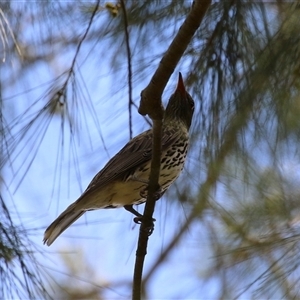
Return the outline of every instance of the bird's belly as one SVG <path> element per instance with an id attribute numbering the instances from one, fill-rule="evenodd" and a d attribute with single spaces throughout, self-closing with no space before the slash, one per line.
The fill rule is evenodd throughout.
<path id="1" fill-rule="evenodd" d="M 145 192 L 148 186 L 149 172 L 147 174 L 143 173 L 136 172 L 134 177 L 129 178 L 127 181 L 123 181 L 115 182 L 110 192 L 113 194 L 110 205 L 113 207 L 118 207 L 126 205 L 136 204 L 140 204 L 146 201 L 145 197 L 141 196 L 141 192 Z M 163 192 L 169 187 L 178 176 L 180 172 L 181 168 L 174 168 L 170 170 L 163 170 L 160 175 L 160 179 L 159 181 L 160 187 Z"/>
<path id="2" fill-rule="evenodd" d="M 124 206 L 125 205 L 138 204 L 142 203 L 146 201 L 147 200 L 143 198 L 140 193 L 147 188 L 147 184 L 136 180 L 130 180 L 126 181 L 123 181 L 115 182 L 113 186 L 114 194 L 114 195 L 111 200 L 111 205 L 114 207 Z"/>
<path id="3" fill-rule="evenodd" d="M 150 171 L 150 163 L 148 163 L 138 169 L 130 176 L 124 181 L 115 182 L 112 188 L 115 193 L 111 200 L 111 205 L 114 207 L 124 206 L 125 205 L 138 204 L 142 203 L 146 201 L 145 192 L 148 186 Z M 183 169 L 185 156 L 186 154 L 186 148 L 180 153 L 180 149 L 176 149 L 175 154 L 179 153 L 181 156 L 169 157 L 164 153 L 162 154 L 161 167 L 159 181 L 161 192 L 165 192 L 169 187 L 177 178 Z M 143 196 L 140 195 L 142 191 Z"/>

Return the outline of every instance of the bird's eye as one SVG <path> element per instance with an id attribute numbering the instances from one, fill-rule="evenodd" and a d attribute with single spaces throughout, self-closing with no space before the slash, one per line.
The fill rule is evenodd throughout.
<path id="1" fill-rule="evenodd" d="M 193 100 L 189 95 L 188 99 L 191 109 L 194 110 L 194 101 Z"/>

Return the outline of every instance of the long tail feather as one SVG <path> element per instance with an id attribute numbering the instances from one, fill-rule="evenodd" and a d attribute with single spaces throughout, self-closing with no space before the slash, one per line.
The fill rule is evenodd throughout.
<path id="1" fill-rule="evenodd" d="M 75 207 L 75 203 L 71 205 L 70 205 L 65 211 L 61 213 L 55 221 L 51 223 L 49 227 L 45 230 L 43 242 L 49 246 L 53 243 L 58 236 L 64 231 L 73 223 L 85 213 L 86 212 L 82 210 L 78 210 L 80 211 L 74 209 Z"/>

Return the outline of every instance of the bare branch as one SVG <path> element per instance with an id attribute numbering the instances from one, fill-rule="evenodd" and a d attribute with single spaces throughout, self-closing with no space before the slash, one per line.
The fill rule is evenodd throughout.
<path id="1" fill-rule="evenodd" d="M 163 110 L 161 102 L 161 97 L 165 87 L 169 79 L 197 29 L 198 29 L 211 2 L 210 0 L 193 1 L 195 2 L 189 14 L 185 20 L 161 61 L 149 84 L 141 93 L 141 100 L 139 109 L 139 113 L 143 115 L 148 114 L 152 120 L 158 119 L 162 119 Z"/>
<path id="2" fill-rule="evenodd" d="M 160 63 L 148 86 L 142 91 L 139 112 L 143 115 L 148 114 L 153 121 L 153 134 L 152 157 L 150 174 L 149 179 L 148 194 L 143 216 L 143 220 L 140 229 L 133 280 L 133 290 L 132 299 L 141 299 L 143 266 L 148 244 L 149 230 L 153 223 L 152 218 L 155 206 L 155 199 L 154 195 L 159 186 L 160 163 L 161 155 L 161 145 L 163 110 L 161 99 L 163 91 L 170 77 L 197 29 L 198 29 L 209 6 L 211 1 L 199 1 L 195 2 L 190 12 Z"/>

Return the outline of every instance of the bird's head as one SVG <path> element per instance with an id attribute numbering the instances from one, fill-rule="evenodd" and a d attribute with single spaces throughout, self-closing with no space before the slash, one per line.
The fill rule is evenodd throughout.
<path id="1" fill-rule="evenodd" d="M 192 98 L 188 92 L 186 92 L 183 81 L 181 73 L 179 73 L 179 77 L 177 87 L 174 93 L 170 98 L 165 112 L 165 122 L 171 121 L 172 122 L 176 121 L 181 122 L 186 125 L 187 129 L 189 129 L 191 124 L 194 110 L 194 102 Z"/>

